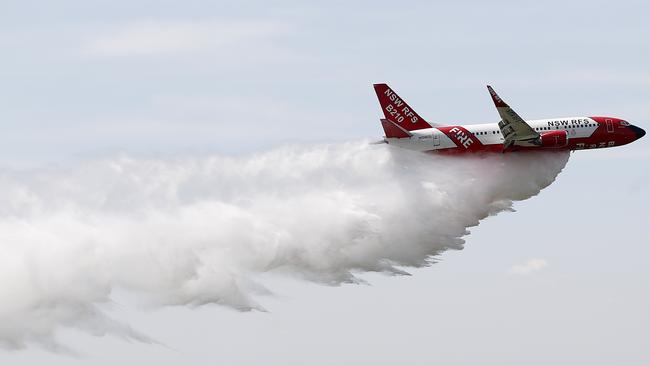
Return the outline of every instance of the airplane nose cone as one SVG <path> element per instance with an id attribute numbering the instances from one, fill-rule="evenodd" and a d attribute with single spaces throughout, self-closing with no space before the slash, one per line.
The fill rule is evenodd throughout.
<path id="1" fill-rule="evenodd" d="M 646 134 L 645 130 L 636 126 L 632 125 L 630 127 L 635 134 L 637 139 L 641 138 L 642 137 Z"/>

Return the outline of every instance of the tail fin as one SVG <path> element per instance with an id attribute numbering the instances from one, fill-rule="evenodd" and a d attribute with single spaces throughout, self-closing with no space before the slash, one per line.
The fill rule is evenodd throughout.
<path id="1" fill-rule="evenodd" d="M 385 138 L 407 138 L 412 135 L 407 131 L 394 122 L 386 119 L 381 119 L 381 123 L 383 128 L 385 132 Z"/>
<path id="2" fill-rule="evenodd" d="M 374 84 L 374 88 L 385 116 L 389 121 L 394 123 L 403 129 L 407 131 L 431 128 L 432 126 L 422 118 L 402 99 L 386 84 Z"/>

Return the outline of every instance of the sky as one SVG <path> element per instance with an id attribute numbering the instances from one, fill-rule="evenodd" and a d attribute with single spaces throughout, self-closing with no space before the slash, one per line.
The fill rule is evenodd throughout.
<path id="1" fill-rule="evenodd" d="M 371 83 L 387 82 L 427 120 L 439 123 L 492 123 L 499 120 L 484 85 L 489 84 L 525 119 L 581 115 L 609 115 L 623 118 L 647 130 L 650 126 L 650 28 L 646 1 L 570 1 L 414 2 L 186 1 L 64 1 L 55 2 L 9 1 L 0 5 L 0 120 L 0 166 L 4 169 L 46 169 L 105 156 L 167 157 L 172 156 L 245 155 L 291 144 L 303 145 L 381 138 L 380 112 Z M 650 153 L 646 138 L 625 147 L 574 153 L 556 182 L 531 199 L 515 204 L 516 212 L 489 217 L 470 230 L 464 250 L 445 252 L 435 266 L 411 270 L 412 276 L 364 275 L 370 285 L 319 286 L 285 278 L 269 278 L 277 295 L 263 301 L 268 312 L 239 312 L 220 306 L 150 309 L 130 306 L 133 294 L 117 292 L 115 314 L 165 345 L 148 345 L 107 336 L 94 337 L 72 330 L 61 330 L 61 338 L 81 353 L 77 358 L 36 348 L 0 353 L 0 363 L 22 365 L 39 363 L 104 365 L 137 361 L 169 365 L 184 362 L 195 364 L 352 364 L 477 364 L 499 365 L 564 363 L 598 365 L 650 363 L 650 273 L 647 235 L 650 173 L 647 169 Z"/>

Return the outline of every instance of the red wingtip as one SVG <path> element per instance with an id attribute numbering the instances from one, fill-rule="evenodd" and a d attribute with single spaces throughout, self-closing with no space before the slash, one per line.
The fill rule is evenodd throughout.
<path id="1" fill-rule="evenodd" d="M 503 107 L 507 108 L 509 107 L 498 95 L 490 85 L 487 85 L 488 90 L 496 107 L 498 108 Z"/>

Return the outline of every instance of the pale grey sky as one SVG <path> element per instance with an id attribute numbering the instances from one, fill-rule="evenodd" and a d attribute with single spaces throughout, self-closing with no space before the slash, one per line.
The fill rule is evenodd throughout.
<path id="1" fill-rule="evenodd" d="M 371 84 L 386 81 L 426 119 L 443 123 L 496 122 L 497 116 L 484 85 L 489 83 L 526 119 L 572 115 L 614 115 L 646 129 L 650 129 L 650 30 L 647 1 L 493 1 L 489 2 L 279 1 L 65 1 L 8 1 L 0 6 L 0 116 L 0 164 L 4 167 L 48 167 L 99 156 L 127 155 L 162 156 L 251 153 L 286 144 L 356 140 L 381 136 L 380 113 Z M 490 217 L 470 231 L 464 251 L 443 253 L 440 264 L 413 271 L 414 277 L 364 276 L 372 285 L 327 287 L 270 277 L 276 296 L 263 300 L 267 313 L 241 313 L 219 306 L 141 310 L 131 304 L 132 294 L 116 293 L 116 317 L 169 346 L 146 345 L 62 330 L 62 341 L 83 354 L 80 360 L 34 348 L 0 354 L 0 364 L 24 365 L 40 363 L 105 365 L 136 361 L 161 364 L 376 364 L 517 365 L 524 364 L 647 365 L 650 361 L 650 280 L 648 226 L 650 148 L 645 138 L 627 147 L 574 153 L 555 183 L 535 197 L 515 205 L 516 212 Z"/>

